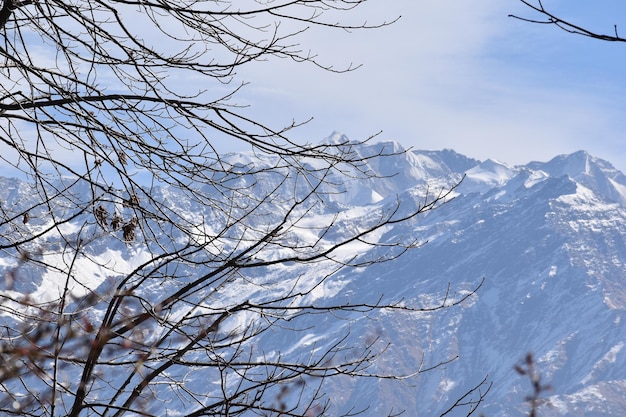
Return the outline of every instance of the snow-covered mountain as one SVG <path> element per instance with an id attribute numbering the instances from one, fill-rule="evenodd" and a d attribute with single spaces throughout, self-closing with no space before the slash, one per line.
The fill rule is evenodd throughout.
<path id="1" fill-rule="evenodd" d="M 493 384 L 480 410 L 486 417 L 523 416 L 527 409 L 524 399 L 531 389 L 529 382 L 515 373 L 513 366 L 531 352 L 536 356 L 538 369 L 552 389 L 546 394 L 541 416 L 624 416 L 626 412 L 626 314 L 626 177 L 609 163 L 582 151 L 516 167 L 495 160 L 477 161 L 450 150 L 401 152 L 401 145 L 390 141 L 362 145 L 354 150 L 364 157 L 392 153 L 394 155 L 369 159 L 359 171 L 371 174 L 342 177 L 340 189 L 326 192 L 326 205 L 312 209 L 321 220 L 337 214 L 336 226 L 325 239 L 370 221 L 373 210 L 399 201 L 418 204 L 428 194 L 463 181 L 455 191 L 455 198 L 435 210 L 396 227 L 387 227 L 378 239 L 385 243 L 407 235 L 425 244 L 394 260 L 358 269 L 341 269 L 309 296 L 329 304 L 406 300 L 440 300 L 450 287 L 452 298 L 466 294 L 486 279 L 476 295 L 457 307 L 431 313 L 402 314 L 387 310 L 366 321 L 357 312 L 331 324 L 314 316 L 301 318 L 297 327 L 306 330 L 263 335 L 256 343 L 264 352 L 303 353 L 349 334 L 353 343 L 370 339 L 389 349 L 374 366 L 377 373 L 402 373 L 458 358 L 445 366 L 402 381 L 337 377 L 327 387 L 333 413 L 367 408 L 362 415 L 374 417 L 405 409 L 407 416 L 437 416 L 486 376 Z M 84 263 L 84 284 L 96 288 L 107 279 L 102 266 L 128 272 L 148 259 L 152 248 L 111 239 L 100 239 L 89 250 L 92 257 L 76 260 Z M 30 293 L 36 300 L 51 296 L 55 273 L 33 269 L 21 271 L 23 279 L 3 293 Z M 173 203 L 172 211 L 187 219 L 205 219 L 207 229 L 216 215 L 165 186 L 149 191 Z M 0 202 L 5 213 L 33 199 L 28 183 L 2 177 L 0 186 L 6 191 Z M 229 186 L 259 193 L 273 185 L 271 173 L 263 171 L 234 178 Z M 308 267 L 281 265 L 261 273 L 268 275 L 267 291 L 276 290 L 268 282 L 297 283 Z M 234 155 L 224 158 L 234 166 L 273 165 L 261 156 Z M 46 220 L 35 211 L 30 222 L 17 232 L 24 234 L 45 228 Z M 55 250 L 53 238 L 41 256 L 56 257 L 63 262 L 62 247 Z M 79 232 L 80 216 L 61 225 L 67 233 Z M 0 266 L 5 272 L 16 264 L 13 258 L 0 258 Z M 381 248 L 359 248 L 362 256 L 376 257 Z M 245 296 L 260 299 L 267 296 L 255 286 Z M 342 144 L 348 139 L 337 135 L 326 140 Z M 77 183 L 74 195 L 89 192 Z M 2 242 L 12 240 L 5 229 Z M 222 298 L 241 296 L 227 291 Z"/>

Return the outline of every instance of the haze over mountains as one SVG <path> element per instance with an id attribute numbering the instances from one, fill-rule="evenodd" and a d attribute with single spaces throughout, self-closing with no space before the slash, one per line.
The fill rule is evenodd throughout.
<path id="1" fill-rule="evenodd" d="M 459 356 L 452 364 L 399 382 L 375 379 L 357 380 L 342 376 L 330 382 L 327 391 L 335 413 L 364 409 L 363 416 L 380 416 L 392 410 L 406 410 L 405 416 L 433 416 L 445 411 L 459 396 L 486 377 L 494 383 L 480 411 L 487 417 L 522 416 L 528 411 L 523 399 L 531 390 L 529 382 L 515 373 L 512 367 L 532 351 L 545 381 L 552 386 L 541 409 L 540 416 L 626 416 L 626 323 L 622 323 L 626 309 L 626 177 L 609 163 L 582 151 L 558 156 L 547 162 L 531 162 L 522 166 L 510 166 L 494 160 L 478 161 L 450 150 L 434 151 L 413 150 L 370 160 L 364 170 L 376 175 L 363 179 L 341 177 L 344 193 L 328 192 L 326 204 L 314 214 L 321 220 L 339 213 L 336 234 L 372 220 L 373 207 L 420 204 L 427 195 L 462 182 L 455 190 L 455 198 L 433 211 L 395 227 L 390 226 L 379 236 L 380 242 L 392 242 L 400 237 L 412 236 L 424 245 L 394 260 L 364 268 L 342 269 L 311 295 L 317 302 L 332 304 L 399 300 L 414 300 L 428 305 L 444 298 L 448 287 L 457 299 L 484 282 L 477 293 L 460 306 L 433 313 L 400 314 L 389 310 L 366 320 L 358 313 L 346 314 L 345 320 L 327 322 L 314 315 L 301 318 L 293 326 L 301 330 L 276 332 L 257 340 L 257 347 L 268 355 L 281 353 L 301 357 L 344 336 L 354 345 L 373 338 L 380 347 L 391 345 L 374 367 L 377 372 L 407 373 Z M 149 257 L 149 249 L 140 244 L 126 245 L 118 239 L 102 239 L 88 249 L 96 260 L 125 272 Z M 12 290 L 43 299 L 54 291 L 53 275 L 33 268 Z M 207 207 L 194 204 L 167 186 L 152 189 L 173 203 L 173 210 L 197 219 L 214 215 Z M 33 197 L 26 182 L 2 177 L 2 207 L 17 207 Z M 299 265 L 279 265 L 259 273 L 286 286 L 307 274 L 326 272 Z M 222 295 L 224 302 L 242 297 L 260 299 L 268 295 L 243 283 Z M 356 151 L 366 156 L 403 150 L 395 141 L 365 144 Z M 94 288 L 105 284 L 106 275 L 87 260 L 83 261 L 84 283 Z M 230 155 L 224 159 L 234 164 L 272 164 L 262 156 Z M 358 246 L 350 256 L 375 257 L 385 249 Z M 348 139 L 336 133 L 326 140 L 342 144 Z M 62 227 L 79 230 L 80 216 Z M 46 221 L 35 218 L 27 227 L 42 228 Z M 272 188 L 272 175 L 263 177 L 263 187 Z M 13 260 L 0 258 L 0 267 L 9 269 Z M 243 174 L 238 187 L 244 187 L 252 181 Z M 81 195 L 81 184 L 76 184 L 76 195 Z M 58 256 L 51 250 L 42 256 Z M 303 232 L 301 239 L 311 238 Z"/>

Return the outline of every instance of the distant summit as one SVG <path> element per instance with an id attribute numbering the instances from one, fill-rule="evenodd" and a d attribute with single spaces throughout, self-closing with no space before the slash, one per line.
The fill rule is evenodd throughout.
<path id="1" fill-rule="evenodd" d="M 595 191 L 599 196 L 613 202 L 619 202 L 626 205 L 626 176 L 607 161 L 591 156 L 585 151 L 579 151 L 569 155 L 561 155 L 554 158 L 548 162 L 531 162 L 526 166 L 531 169 L 544 171 L 553 177 L 566 176 L 576 181 L 583 186 Z"/>

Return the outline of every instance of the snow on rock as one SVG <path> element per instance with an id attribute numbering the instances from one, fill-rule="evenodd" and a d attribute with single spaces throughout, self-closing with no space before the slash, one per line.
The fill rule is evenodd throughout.
<path id="1" fill-rule="evenodd" d="M 300 265 L 294 262 L 258 270 L 247 270 L 219 291 L 208 288 L 206 308 L 216 308 L 245 298 L 259 302 L 286 291 L 304 291 L 309 295 L 293 301 L 336 304 L 389 302 L 395 300 L 428 308 L 463 297 L 485 278 L 482 288 L 466 304 L 441 311 L 403 314 L 393 310 L 370 314 L 348 313 L 337 320 L 302 315 L 289 325 L 302 331 L 275 330 L 255 339 L 255 349 L 273 357 L 306 358 L 348 334 L 345 344 L 369 345 L 386 353 L 372 365 L 372 372 L 412 373 L 458 356 L 457 360 L 434 372 L 418 373 L 400 385 L 381 379 L 329 379 L 328 392 L 341 394 L 330 396 L 331 416 L 373 404 L 361 415 L 371 417 L 405 409 L 407 415 L 438 415 L 487 374 L 494 384 L 480 411 L 491 417 L 519 416 L 528 410 L 523 402 L 531 387 L 513 371 L 513 365 L 533 351 L 539 368 L 553 388 L 544 401 L 541 416 L 626 416 L 626 328 L 623 323 L 626 305 L 626 177 L 609 164 L 582 151 L 516 167 L 492 159 L 480 162 L 449 150 L 405 150 L 394 140 L 358 145 L 341 133 L 334 133 L 323 143 L 348 147 L 350 152 L 368 158 L 357 171 L 330 171 L 318 197 L 320 203 L 310 207 L 309 217 L 290 233 L 280 245 L 259 255 L 273 260 L 299 246 L 314 241 L 318 250 L 373 223 L 400 201 L 400 212 L 418 206 L 425 195 L 455 185 L 465 175 L 454 200 L 412 221 L 384 228 L 366 238 L 390 245 L 379 249 L 358 241 L 336 253 L 337 261 L 379 259 L 401 238 L 409 237 L 425 244 L 392 261 L 363 268 L 337 268 L 337 264 Z M 77 260 L 82 288 L 70 277 L 77 297 L 147 262 L 159 247 L 128 244 L 112 237 L 86 242 L 86 256 Z M 232 192 L 263 193 L 284 181 L 283 202 L 307 190 L 301 184 L 316 181 L 315 175 L 305 178 L 284 168 L 269 171 L 277 159 L 251 154 L 232 154 L 223 159 L 234 171 L 226 180 Z M 189 231 L 171 236 L 173 245 L 212 242 L 203 254 L 209 257 L 233 249 L 227 237 L 211 240 L 223 218 L 166 186 L 150 190 L 169 204 L 172 211 L 188 221 Z M 65 278 L 57 273 L 23 269 L 25 281 L 2 292 L 9 297 L 19 290 L 41 297 L 58 297 Z M 0 184 L 7 192 L 0 199 L 0 204 L 7 213 L 33 201 L 30 186 L 20 180 L 0 178 Z M 37 242 L 46 252 L 40 255 L 48 264 L 62 266 L 69 261 L 52 234 Z M 23 226 L 19 233 L 33 233 L 49 223 L 42 213 L 33 213 L 33 222 Z M 245 327 L 255 317 L 242 315 L 224 322 L 223 332 Z M 79 239 L 84 217 L 64 224 L 62 234 Z M 281 209 L 279 203 L 257 220 L 256 230 L 264 230 Z M 0 273 L 16 266 L 16 254 L 0 255 Z M 193 275 L 196 271 L 179 264 L 177 273 Z M 322 171 L 325 167 L 312 160 L 302 162 Z M 5 224 L 0 237 L 6 243 L 10 231 Z M 199 189 L 208 199 L 215 190 L 209 187 Z M 332 219 L 333 226 L 328 230 L 318 227 Z M 205 388 L 200 377 L 193 381 Z"/>
<path id="2" fill-rule="evenodd" d="M 477 166 L 466 171 L 466 176 L 461 187 L 461 191 L 466 193 L 477 192 L 484 192 L 505 184 L 509 180 L 517 174 L 517 170 L 505 164 L 492 159 L 488 159 Z"/>

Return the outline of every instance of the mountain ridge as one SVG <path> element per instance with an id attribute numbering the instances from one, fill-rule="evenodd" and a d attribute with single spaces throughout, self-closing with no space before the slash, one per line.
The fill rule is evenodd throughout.
<path id="1" fill-rule="evenodd" d="M 398 201 L 409 207 L 422 204 L 427 196 L 461 183 L 454 191 L 454 198 L 431 212 L 406 222 L 402 227 L 385 229 L 377 238 L 382 243 L 396 242 L 399 236 L 415 236 L 421 246 L 395 260 L 366 268 L 342 269 L 309 297 L 320 303 L 376 302 L 399 299 L 414 300 L 429 306 L 446 297 L 448 284 L 456 297 L 466 294 L 486 279 L 478 293 L 462 306 L 438 313 L 417 313 L 403 318 L 390 311 L 376 316 L 374 322 L 366 322 L 356 313 L 346 315 L 345 322 L 330 324 L 303 317 L 293 326 L 302 329 L 294 334 L 278 333 L 259 339 L 259 350 L 305 356 L 312 346 L 328 344 L 348 333 L 356 344 L 371 337 L 391 346 L 375 366 L 382 370 L 410 370 L 459 357 L 440 371 L 422 374 L 399 387 L 388 381 L 355 381 L 339 378 L 331 382 L 333 411 L 339 412 L 362 408 L 362 404 L 376 404 L 362 415 L 374 417 L 402 405 L 410 416 L 437 415 L 465 390 L 488 375 L 494 384 L 481 411 L 488 417 L 525 415 L 524 395 L 529 389 L 512 368 L 528 352 L 535 353 L 538 368 L 553 387 L 541 410 L 541 416 L 626 415 L 626 372 L 624 315 L 626 303 L 626 177 L 609 163 L 582 151 L 516 167 L 495 160 L 479 161 L 448 150 L 406 150 L 392 141 L 365 144 L 354 149 L 360 155 L 390 154 L 378 159 L 368 159 L 365 167 L 339 184 L 343 171 L 329 175 L 333 187 L 322 188 L 323 202 L 309 209 L 321 220 L 338 212 L 337 226 L 323 238 L 327 239 L 376 220 L 372 208 L 393 207 Z M 92 220 L 90 229 L 80 229 L 77 222 L 92 214 L 86 212 L 64 226 L 74 238 L 92 236 L 94 241 L 84 241 L 89 253 L 108 269 L 83 266 L 92 287 L 106 286 L 113 269 L 123 275 L 149 259 L 150 251 L 156 251 L 158 234 L 146 245 L 125 242 L 119 234 L 105 233 Z M 223 181 L 248 193 L 261 193 L 275 186 L 276 181 L 294 181 L 288 189 L 297 190 L 297 177 L 271 175 L 275 161 L 233 154 L 220 161 L 241 169 Z M 192 238 L 201 239 L 221 215 L 187 199 L 171 187 L 157 186 L 144 190 L 172 203 L 171 210 L 199 230 Z M 256 273 L 269 291 L 277 291 L 297 276 L 306 276 L 308 266 L 278 265 Z M 33 198 L 26 183 L 16 179 L 0 179 L 5 189 L 18 190 L 3 197 L 0 204 L 8 217 Z M 50 293 L 53 274 L 34 279 L 42 270 L 35 268 L 11 292 Z M 221 295 L 223 302 L 238 300 L 242 293 L 259 300 L 268 295 L 245 283 Z M 37 233 L 46 228 L 48 214 L 42 209 L 20 228 L 19 234 Z M 49 262 L 62 262 L 53 234 L 38 242 Z M 382 254 L 375 249 L 355 246 L 354 253 L 363 259 L 375 259 Z M 121 196 L 114 206 L 127 217 L 132 214 Z M 17 262 L 0 256 L 0 266 L 5 272 Z M 215 242 L 216 253 L 230 244 L 226 238 Z M 349 143 L 348 137 L 334 135 L 329 143 Z M 173 235 L 174 243 L 184 247 L 183 236 Z M 293 239 L 319 238 L 302 233 Z M 4 230 L 2 244 L 10 243 Z M 321 267 L 316 273 L 331 272 Z M 209 199 L 212 189 L 203 193 Z"/>

